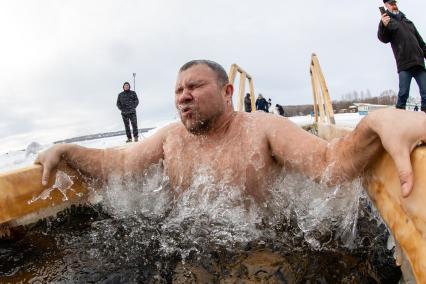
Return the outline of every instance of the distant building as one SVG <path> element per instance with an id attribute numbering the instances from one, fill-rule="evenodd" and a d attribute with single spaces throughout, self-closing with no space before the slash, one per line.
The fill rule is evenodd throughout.
<path id="1" fill-rule="evenodd" d="M 393 108 L 396 106 L 390 105 L 380 105 L 376 104 L 360 103 L 354 103 L 354 106 L 357 107 L 359 115 L 366 115 L 370 112 L 378 109 L 389 108 Z M 414 106 L 413 107 L 414 109 Z"/>
<path id="2" fill-rule="evenodd" d="M 349 106 L 349 112 L 352 113 L 357 113 L 358 111 L 358 107 L 354 105 L 353 106 Z"/>

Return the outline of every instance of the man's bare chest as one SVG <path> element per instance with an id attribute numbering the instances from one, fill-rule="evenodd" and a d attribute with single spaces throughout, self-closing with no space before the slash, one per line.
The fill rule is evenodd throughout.
<path id="1" fill-rule="evenodd" d="M 197 179 L 204 178 L 209 182 L 247 187 L 249 185 L 259 184 L 270 166 L 271 160 L 267 147 L 260 141 L 248 140 L 243 137 L 239 137 L 242 139 L 232 139 L 218 143 L 200 143 L 182 140 L 177 140 L 164 146 L 164 163 L 166 174 L 169 176 L 172 186 L 185 188 L 190 186 Z"/>

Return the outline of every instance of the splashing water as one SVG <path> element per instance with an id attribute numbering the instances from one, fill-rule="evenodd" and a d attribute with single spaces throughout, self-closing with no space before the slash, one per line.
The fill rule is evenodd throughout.
<path id="1" fill-rule="evenodd" d="M 29 232 L 27 237 L 12 246 L 0 247 L 0 278 L 8 281 L 39 279 L 43 281 L 70 282 L 90 282 L 115 281 L 119 283 L 135 283 L 146 282 L 167 283 L 175 280 L 180 262 L 197 268 L 189 271 L 202 271 L 223 280 L 234 275 L 244 276 L 234 271 L 251 271 L 243 258 L 251 251 L 267 249 L 291 259 L 285 270 L 283 266 L 276 271 L 298 271 L 299 275 L 294 282 L 321 279 L 345 279 L 357 266 L 362 271 L 361 261 L 373 263 L 379 267 L 389 267 L 390 263 L 367 256 L 370 251 L 384 258 L 388 251 L 379 247 L 385 245 L 388 235 L 383 224 L 371 209 L 359 180 L 331 189 L 309 180 L 302 176 L 289 173 L 281 173 L 279 177 L 270 181 L 269 194 L 265 201 L 257 203 L 239 187 L 231 186 L 224 181 L 215 182 L 207 167 L 199 169 L 188 189 L 172 191 L 161 164 L 150 167 L 141 180 L 112 178 L 109 183 L 100 193 L 103 199 L 102 204 L 82 211 L 77 210 L 61 215 L 55 220 L 41 222 Z M 52 188 L 68 189 L 73 185 L 61 174 L 61 181 Z M 356 261 L 346 255 L 348 250 L 355 250 L 362 256 Z M 389 279 L 395 272 L 384 276 L 378 272 L 378 279 Z M 35 262 L 34 255 L 49 251 Z M 33 271 L 30 278 L 22 271 Z M 321 259 L 326 265 L 321 265 L 314 259 Z M 243 270 L 234 268 L 246 265 Z M 335 275 L 340 268 L 341 275 Z"/>
<path id="2" fill-rule="evenodd" d="M 45 190 L 39 195 L 34 197 L 30 200 L 29 199 L 28 204 L 32 204 L 38 200 L 45 200 L 49 198 L 50 198 L 50 194 L 56 189 L 63 195 L 62 201 L 66 201 L 68 200 L 67 193 L 68 190 L 73 190 L 72 187 L 74 183 L 71 178 L 75 178 L 74 176 L 70 176 L 64 172 L 62 171 L 57 171 L 54 184 L 49 188 Z M 81 196 L 81 193 L 77 193 L 78 196 Z"/>

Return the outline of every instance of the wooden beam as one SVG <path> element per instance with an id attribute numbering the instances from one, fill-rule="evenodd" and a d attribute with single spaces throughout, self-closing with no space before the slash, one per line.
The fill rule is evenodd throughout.
<path id="1" fill-rule="evenodd" d="M 237 72 L 238 69 L 236 64 L 232 64 L 230 68 L 230 70 L 228 76 L 228 77 L 230 84 L 234 84 Z"/>
<path id="2" fill-rule="evenodd" d="M 256 110 L 255 103 L 255 99 L 253 83 L 253 79 L 251 78 L 247 80 L 249 80 L 250 97 L 251 101 L 251 112 L 255 112 Z"/>
<path id="3" fill-rule="evenodd" d="M 311 84 L 313 97 L 314 105 L 313 103 L 314 113 L 314 119 L 315 123 L 318 123 L 318 104 L 316 91 L 314 86 L 315 84 L 313 76 L 312 66 L 310 69 Z"/>
<path id="4" fill-rule="evenodd" d="M 321 89 L 319 85 L 318 75 L 314 67 L 314 71 L 313 73 L 315 94 L 317 95 L 317 99 L 319 108 L 319 114 L 320 120 L 323 124 L 325 122 L 327 115 L 327 113 L 325 107 L 324 98 L 321 93 Z"/>
<path id="5" fill-rule="evenodd" d="M 244 73 L 240 73 L 239 90 L 238 100 L 237 111 L 244 111 L 244 98 L 245 90 L 246 78 L 246 74 Z"/>
<path id="6" fill-rule="evenodd" d="M 326 83 L 319 61 L 316 55 L 314 53 L 312 56 L 312 60 L 314 69 L 317 74 L 320 85 L 324 99 L 325 106 L 327 110 L 327 116 L 331 124 L 335 124 L 334 113 L 330 97 Z"/>
<path id="7" fill-rule="evenodd" d="M 39 164 L 21 169 L 0 174 L 0 224 L 15 221 L 32 213 L 36 213 L 47 208 L 59 207 L 63 208 L 83 200 L 89 191 L 87 185 L 80 174 L 68 167 L 61 166 L 57 180 L 56 176 L 57 171 L 52 172 L 48 185 L 44 187 L 41 183 L 42 168 Z"/>
<path id="8" fill-rule="evenodd" d="M 415 278 L 418 283 L 426 283 L 426 189 L 426 174 L 426 146 L 415 148 L 411 155 L 411 159 L 414 176 L 414 186 L 411 195 L 407 198 L 401 197 L 401 189 L 398 172 L 393 161 L 389 155 L 385 154 L 377 160 L 374 164 L 370 166 L 370 172 L 364 176 L 368 195 L 372 201 L 390 230 L 396 241 L 396 250 L 402 249 L 403 254 L 397 256 L 396 262 L 403 265 L 401 267 L 405 278 Z M 341 137 L 349 133 L 353 129 L 338 127 L 328 124 L 318 124 L 318 133 L 320 137 L 329 140 Z M 404 266 L 406 258 L 411 268 Z"/>

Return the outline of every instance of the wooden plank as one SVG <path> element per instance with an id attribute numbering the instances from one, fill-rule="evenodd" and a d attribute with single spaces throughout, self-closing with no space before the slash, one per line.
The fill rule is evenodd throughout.
<path id="1" fill-rule="evenodd" d="M 237 103 L 238 103 L 237 107 L 237 111 L 244 111 L 244 98 L 245 90 L 246 78 L 246 74 L 244 73 L 240 73 L 239 90 L 238 99 Z"/>
<path id="2" fill-rule="evenodd" d="M 33 213 L 36 213 L 46 208 L 58 207 L 63 208 L 75 203 L 83 201 L 89 191 L 88 187 L 82 178 L 80 174 L 68 167 L 61 166 L 57 176 L 57 171 L 52 172 L 48 185 L 44 187 L 41 183 L 42 168 L 39 164 L 21 169 L 0 174 L 0 224 L 9 222 L 26 216 Z"/>
<path id="3" fill-rule="evenodd" d="M 236 64 L 232 64 L 230 68 L 230 70 L 228 76 L 229 82 L 230 84 L 234 84 L 237 72 L 237 66 Z"/>
<path id="4" fill-rule="evenodd" d="M 250 99 L 251 99 L 251 112 L 255 112 L 256 111 L 255 102 L 254 88 L 253 83 L 253 79 L 251 78 L 247 79 L 249 80 Z"/>
<path id="5" fill-rule="evenodd" d="M 396 250 L 402 249 L 403 253 L 397 257 L 397 263 L 402 264 L 401 268 L 405 278 L 415 278 L 418 283 L 426 283 L 426 206 L 426 174 L 426 146 L 415 148 L 411 156 L 414 176 L 414 184 L 413 191 L 408 198 L 403 198 L 401 194 L 399 176 L 393 161 L 388 154 L 383 155 L 372 167 L 371 173 L 366 176 L 366 185 L 368 194 L 377 209 L 396 240 Z M 318 132 L 319 136 L 327 140 L 341 137 L 353 130 L 332 125 L 318 124 Z M 405 266 L 406 259 L 412 268 Z"/>
<path id="6" fill-rule="evenodd" d="M 324 76 L 320 65 L 317 56 L 313 53 L 312 58 L 313 66 L 316 74 L 317 74 L 324 99 L 325 99 L 324 103 L 327 110 L 327 114 L 329 121 L 331 124 L 335 124 L 334 113 L 332 106 L 330 97 Z"/>
<path id="7" fill-rule="evenodd" d="M 314 88 L 318 103 L 319 111 L 320 122 L 323 123 L 325 123 L 326 118 L 327 114 L 324 103 L 324 98 L 321 94 L 318 78 L 317 79 L 318 75 L 314 70 L 313 74 L 314 78 Z"/>
<path id="8" fill-rule="evenodd" d="M 403 257 L 407 258 L 417 283 L 426 283 L 426 177 L 425 173 L 426 169 L 426 147 L 419 147 L 412 153 L 411 158 L 414 176 L 414 185 L 413 190 L 408 198 L 403 198 L 401 195 L 399 176 L 394 163 L 390 156 L 387 154 L 380 158 L 373 167 L 372 173 L 367 182 L 368 186 L 368 194 L 394 236 L 405 255 L 397 257 L 397 263 L 403 263 Z M 403 272 L 410 273 L 407 268 L 402 267 Z"/>
<path id="9" fill-rule="evenodd" d="M 313 96 L 314 104 L 313 106 L 314 110 L 314 119 L 315 123 L 318 123 L 318 104 L 316 91 L 314 85 L 315 85 L 313 75 L 313 71 L 311 66 L 310 70 L 311 84 Z"/>

